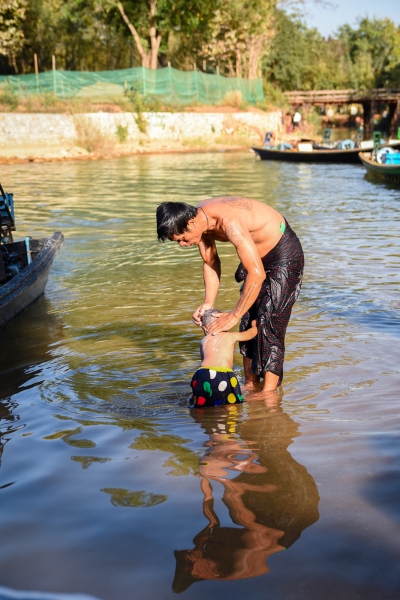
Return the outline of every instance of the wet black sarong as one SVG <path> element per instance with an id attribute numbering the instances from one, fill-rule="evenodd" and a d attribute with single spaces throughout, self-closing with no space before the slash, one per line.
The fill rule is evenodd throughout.
<path id="1" fill-rule="evenodd" d="M 252 320 L 256 319 L 258 330 L 257 336 L 252 340 L 240 343 L 240 350 L 242 355 L 252 359 L 252 372 L 260 376 L 267 372 L 271 372 L 280 377 L 278 386 L 283 380 L 283 367 L 285 348 L 285 334 L 293 306 L 299 294 L 302 282 L 304 263 L 304 256 L 301 244 L 298 238 L 285 220 L 286 228 L 279 242 L 262 260 L 266 275 L 257 299 L 248 312 L 243 315 L 240 326 L 240 331 L 244 331 L 250 328 Z M 245 279 L 247 273 L 240 262 L 234 278 L 239 282 Z"/>

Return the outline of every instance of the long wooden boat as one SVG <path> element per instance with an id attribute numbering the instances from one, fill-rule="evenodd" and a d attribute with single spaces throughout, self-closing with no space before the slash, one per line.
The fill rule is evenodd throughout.
<path id="1" fill-rule="evenodd" d="M 0 328 L 4 326 L 31 304 L 43 293 L 48 279 L 49 272 L 56 254 L 59 250 L 64 240 L 64 235 L 60 232 L 55 232 L 51 238 L 30 239 L 30 250 L 32 257 L 32 262 L 28 265 L 25 259 L 23 260 L 25 252 L 25 242 L 13 242 L 1 245 L 10 253 L 16 254 L 21 257 L 22 267 L 19 273 L 6 282 L 0 285 Z"/>
<path id="2" fill-rule="evenodd" d="M 280 149 L 261 148 L 253 147 L 252 150 L 263 160 L 275 160 L 289 162 L 325 163 L 360 163 L 359 155 L 360 149 L 327 149 L 323 150 L 317 149 L 313 149 L 309 151 L 300 151 L 295 149 L 279 150 Z"/>
<path id="3" fill-rule="evenodd" d="M 36 300 L 44 291 L 48 278 L 49 272 L 55 256 L 61 247 L 65 236 L 60 232 L 56 232 L 49 238 L 42 238 L 36 239 L 30 238 L 20 241 L 13 241 L 12 233 L 15 229 L 13 199 L 12 194 L 5 193 L 0 184 L 0 328 L 4 327 L 15 317 Z"/>
<path id="4" fill-rule="evenodd" d="M 368 173 L 380 179 L 391 183 L 400 184 L 400 164 L 382 164 L 373 159 L 371 153 L 360 152 L 359 156 L 362 163 L 366 169 Z"/>
<path id="5" fill-rule="evenodd" d="M 287 149 L 263 148 L 252 147 L 252 150 L 263 160 L 277 160 L 289 162 L 325 163 L 355 164 L 360 162 L 360 148 L 344 149 L 339 149 L 335 148 L 322 150 L 315 147 L 309 150 Z M 390 146 L 400 146 L 400 140 L 392 145 Z"/>
<path id="6" fill-rule="evenodd" d="M 273 148 L 251 148 L 262 160 L 282 160 L 286 162 L 329 163 L 359 163 L 360 161 L 358 155 L 361 149 L 357 148 L 347 150 L 339 150 L 335 149 L 329 150 L 320 150 L 302 151 L 293 149 L 291 150 L 280 150 Z"/>

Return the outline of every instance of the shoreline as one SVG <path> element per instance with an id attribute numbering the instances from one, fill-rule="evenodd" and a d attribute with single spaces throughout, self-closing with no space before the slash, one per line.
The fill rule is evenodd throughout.
<path id="1" fill-rule="evenodd" d="M 194 147 L 144 148 L 135 149 L 128 151 L 115 151 L 111 153 L 86 153 L 70 154 L 66 155 L 61 152 L 55 156 L 44 156 L 39 152 L 36 156 L 29 153 L 29 156 L 18 156 L 17 154 L 9 156 L 0 155 L 0 165 L 26 164 L 29 163 L 52 163 L 76 161 L 83 161 L 106 160 L 136 156 L 163 154 L 191 154 L 214 153 L 230 153 L 251 151 L 251 146 L 237 145 L 229 145 L 218 147 L 212 145 L 208 148 L 200 147 Z"/>

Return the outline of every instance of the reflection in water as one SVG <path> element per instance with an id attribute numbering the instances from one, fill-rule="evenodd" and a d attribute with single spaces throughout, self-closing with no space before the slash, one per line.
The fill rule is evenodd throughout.
<path id="1" fill-rule="evenodd" d="M 317 521 L 319 517 L 318 507 L 319 497 L 314 480 L 304 467 L 295 461 L 286 448 L 298 434 L 298 425 L 279 407 L 262 406 L 258 403 L 247 407 L 248 412 L 259 411 L 256 418 L 239 418 L 243 407 L 229 406 L 211 410 L 194 409 L 191 414 L 209 436 L 203 447 L 207 448 L 199 462 L 198 471 L 203 498 L 203 512 L 208 522 L 207 526 L 194 537 L 194 549 L 175 551 L 176 570 L 172 588 L 175 593 L 182 592 L 195 582 L 203 580 L 233 580 L 259 576 L 269 571 L 266 561 L 270 555 L 288 548 L 299 538 L 303 530 Z M 219 483 L 223 486 L 222 501 L 228 509 L 233 527 L 222 526 L 214 507 L 214 495 Z"/>
<path id="2" fill-rule="evenodd" d="M 17 407 L 17 403 L 8 400 L 0 401 L 0 467 L 1 467 L 3 451 L 4 451 L 4 447 L 9 438 L 8 436 L 19 429 L 19 425 L 16 425 L 19 420 L 19 416 L 13 414 L 13 410 Z"/>
<path id="3" fill-rule="evenodd" d="M 0 473 L 1 584 L 32 589 L 85 591 L 106 600 L 132 597 L 154 598 L 169 596 L 175 565 L 173 550 L 177 549 L 176 591 L 205 578 L 210 597 L 243 598 L 243 584 L 250 597 L 262 597 L 265 576 L 241 579 L 271 570 L 268 576 L 269 600 L 297 597 L 300 586 L 308 600 L 318 600 L 323 596 L 374 598 L 398 597 L 398 542 L 392 532 L 398 521 L 398 454 L 395 435 L 398 431 L 399 327 L 400 204 L 396 190 L 366 182 L 361 166 L 341 165 L 302 166 L 255 160 L 249 152 L 195 155 L 152 155 L 105 162 L 17 165 L 2 165 L 18 203 L 18 235 L 40 237 L 62 229 L 67 240 L 51 272 L 45 296 L 0 333 L 0 408 L 5 446 Z M 173 244 L 159 245 L 155 233 L 154 214 L 160 200 L 197 201 L 222 194 L 249 195 L 278 209 L 296 228 L 306 251 L 306 278 L 288 333 L 285 385 L 285 409 L 301 426 L 302 436 L 296 440 L 296 456 L 324 487 L 324 517 L 295 544 L 302 531 L 318 518 L 318 494 L 309 473 L 290 456 L 288 448 L 298 428 L 279 408 L 268 410 L 258 399 L 234 411 L 190 414 L 185 404 L 190 378 L 198 364 L 199 332 L 189 318 L 203 298 L 201 261 L 196 248 L 177 249 Z M 229 244 L 218 245 L 223 267 L 217 305 L 228 309 L 239 292 L 233 279 L 238 257 Z M 186 594 L 199 594 L 204 586 L 191 586 Z M 304 563 L 310 575 L 307 589 L 304 580 Z M 234 359 L 241 377 L 240 355 Z M 290 551 L 267 557 L 293 545 Z"/>
<path id="4" fill-rule="evenodd" d="M 115 488 L 103 488 L 101 491 L 111 495 L 111 502 L 113 506 L 128 507 L 150 507 L 155 506 L 164 502 L 167 500 L 167 495 L 154 494 L 143 491 L 130 491 L 125 489 Z"/>
<path id="5" fill-rule="evenodd" d="M 1 331 L 0 356 L 0 460 L 0 466 L 5 444 L 11 434 L 25 426 L 20 423 L 20 416 L 13 414 L 19 404 L 10 398 L 22 388 L 26 389 L 30 387 L 30 382 L 36 379 L 41 373 L 43 363 L 53 358 L 50 348 L 62 338 L 62 326 L 59 319 L 48 313 L 50 305 L 43 297 L 37 301 L 14 321 Z"/>
<path id="6" fill-rule="evenodd" d="M 0 375 L 1 379 L 0 400 L 7 398 L 18 392 L 22 387 L 26 388 L 30 387 L 30 383 L 33 379 L 37 384 L 36 377 L 41 373 L 43 364 L 54 358 L 54 350 L 63 338 L 63 325 L 59 318 L 50 313 L 51 305 L 47 299 L 42 296 L 30 307 L 5 328 L 1 330 L 0 359 Z"/>

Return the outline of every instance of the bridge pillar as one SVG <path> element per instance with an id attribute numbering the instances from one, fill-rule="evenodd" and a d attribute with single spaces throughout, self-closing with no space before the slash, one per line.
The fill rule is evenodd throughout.
<path id="1" fill-rule="evenodd" d="M 362 104 L 363 108 L 364 130 L 364 138 L 368 140 L 371 136 L 371 129 L 370 125 L 371 117 L 371 103 L 366 101 L 365 100 Z"/>
<path id="2" fill-rule="evenodd" d="M 390 130 L 390 136 L 397 138 L 398 130 L 400 127 L 400 99 L 395 102 L 389 103 L 389 108 Z"/>
<path id="3" fill-rule="evenodd" d="M 373 98 L 371 101 L 365 101 L 362 103 L 364 112 L 364 135 L 365 139 L 371 139 L 373 134 L 374 128 L 374 115 L 376 111 L 376 102 Z"/>

